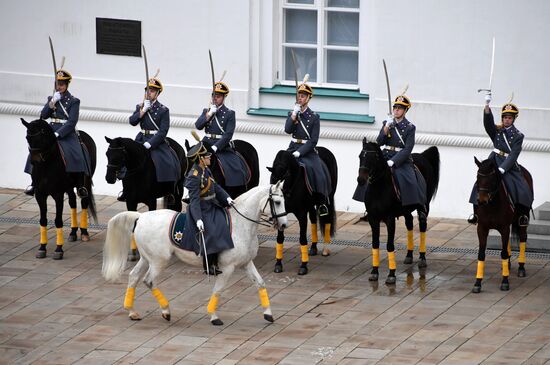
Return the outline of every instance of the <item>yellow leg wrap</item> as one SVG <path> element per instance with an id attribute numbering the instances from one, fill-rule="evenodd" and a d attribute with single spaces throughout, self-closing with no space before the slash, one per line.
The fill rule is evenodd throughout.
<path id="1" fill-rule="evenodd" d="M 282 243 L 276 243 L 276 259 L 282 259 L 283 257 L 283 250 L 284 244 Z"/>
<path id="2" fill-rule="evenodd" d="M 131 249 L 137 249 L 137 246 L 134 235 L 132 233 L 131 242 Z"/>
<path id="3" fill-rule="evenodd" d="M 88 229 L 88 213 L 87 209 L 82 209 L 81 214 L 80 228 Z"/>
<path id="4" fill-rule="evenodd" d="M 508 250 L 508 257 L 511 257 L 511 243 L 512 242 L 508 241 L 507 252 Z"/>
<path id="5" fill-rule="evenodd" d="M 509 276 L 509 260 L 507 259 L 503 259 L 502 262 L 502 276 L 507 277 Z"/>
<path id="6" fill-rule="evenodd" d="M 425 253 L 426 251 L 426 232 L 420 232 L 420 237 L 419 252 L 421 253 Z"/>
<path id="7" fill-rule="evenodd" d="M 324 237 L 324 243 L 330 243 L 331 240 L 330 235 L 331 224 L 330 223 L 326 223 L 328 224 L 325 224 Z"/>
<path id="8" fill-rule="evenodd" d="M 476 279 L 483 279 L 484 275 L 484 261 L 482 261 L 478 260 L 477 267 Z"/>
<path id="9" fill-rule="evenodd" d="M 207 307 L 207 310 L 208 314 L 212 314 L 215 313 L 218 305 L 219 298 L 219 294 L 215 293 L 211 295 L 211 297 Z"/>
<path id="10" fill-rule="evenodd" d="M 395 256 L 395 252 L 388 252 L 388 261 L 389 269 L 391 270 L 395 270 L 396 268 Z"/>
<path id="11" fill-rule="evenodd" d="M 306 245 L 300 245 L 301 257 L 302 262 L 307 262 L 309 261 L 308 250 L 308 246 Z"/>
<path id="12" fill-rule="evenodd" d="M 270 303 L 268 295 L 267 290 L 266 288 L 261 288 L 259 290 L 258 289 L 261 306 L 264 308 L 266 308 L 270 306 Z"/>
<path id="13" fill-rule="evenodd" d="M 78 227 L 77 214 L 77 212 L 76 208 L 71 208 L 71 228 Z"/>
<path id="14" fill-rule="evenodd" d="M 45 226 L 40 226 L 40 244 L 47 244 L 48 240 L 47 233 L 47 227 Z"/>
<path id="15" fill-rule="evenodd" d="M 127 309 L 132 309 L 134 305 L 135 292 L 135 288 L 133 287 L 128 287 L 126 291 L 124 302 L 124 308 Z"/>
<path id="16" fill-rule="evenodd" d="M 311 241 L 317 243 L 318 241 L 318 237 L 317 224 L 313 224 L 312 222 L 311 227 Z"/>
<path id="17" fill-rule="evenodd" d="M 372 255 L 373 267 L 379 267 L 379 249 L 374 249 L 373 247 L 372 251 Z"/>
<path id="18" fill-rule="evenodd" d="M 413 251 L 414 249 L 414 239 L 413 230 L 408 230 L 407 233 L 407 250 L 409 251 Z"/>
<path id="19" fill-rule="evenodd" d="M 153 288 L 151 292 L 152 292 L 153 295 L 157 300 L 160 306 L 160 307 L 164 309 L 168 307 L 169 304 L 168 301 L 162 293 L 159 288 Z"/>
<path id="20" fill-rule="evenodd" d="M 525 263 L 526 261 L 525 254 L 526 246 L 526 242 L 520 242 L 519 249 L 519 253 L 518 262 L 521 263 Z"/>
<path id="21" fill-rule="evenodd" d="M 56 228 L 56 244 L 59 245 L 63 245 L 64 243 L 63 228 Z"/>

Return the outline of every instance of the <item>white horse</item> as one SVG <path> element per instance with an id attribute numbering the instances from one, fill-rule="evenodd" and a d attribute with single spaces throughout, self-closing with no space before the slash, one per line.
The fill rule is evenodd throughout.
<path id="1" fill-rule="evenodd" d="M 107 281 L 119 280 L 126 266 L 128 250 L 133 232 L 141 257 L 129 274 L 128 285 L 124 301 L 124 308 L 129 311 L 129 318 L 133 320 L 142 319 L 134 308 L 135 286 L 142 279 L 160 305 L 162 317 L 169 321 L 170 317 L 169 303 L 157 286 L 157 279 L 174 253 L 182 261 L 189 265 L 202 267 L 202 259 L 193 252 L 177 248 L 171 242 L 169 230 L 172 219 L 177 213 L 171 210 L 156 210 L 143 213 L 129 211 L 120 213 L 109 220 L 103 255 L 103 263 L 102 274 Z M 257 228 L 262 212 L 269 206 L 274 225 L 279 229 L 284 229 L 287 225 L 287 220 L 282 189 L 283 181 L 273 185 L 256 187 L 238 197 L 235 201 L 235 209 L 231 209 L 233 248 L 219 253 L 218 264 L 222 273 L 217 276 L 211 297 L 207 309 L 213 325 L 223 325 L 216 312 L 220 294 L 226 285 L 229 278 L 237 267 L 244 267 L 249 277 L 257 285 L 265 321 L 274 322 L 265 283 L 252 261 L 257 255 L 259 244 L 257 236 Z"/>

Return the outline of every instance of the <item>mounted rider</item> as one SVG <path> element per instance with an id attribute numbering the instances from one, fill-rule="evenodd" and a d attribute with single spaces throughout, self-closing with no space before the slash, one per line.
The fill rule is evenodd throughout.
<path id="1" fill-rule="evenodd" d="M 67 71 L 63 69 L 59 69 L 56 73 L 56 91 L 53 96 L 49 96 L 40 114 L 40 118 L 45 120 L 50 118 L 50 123 L 58 142 L 65 164 L 66 171 L 75 177 L 78 196 L 83 198 L 88 196 L 88 192 L 84 185 L 85 176 L 91 176 L 90 168 L 91 164 L 87 148 L 81 144 L 76 127 L 79 117 L 80 100 L 72 95 L 68 90 L 69 85 L 72 79 L 72 75 Z M 37 182 L 33 181 L 31 185 L 25 190 L 25 194 L 32 196 Z M 32 166 L 29 155 L 24 172 L 32 174 Z"/>
<path id="2" fill-rule="evenodd" d="M 514 205 L 514 209 L 519 217 L 519 226 L 527 226 L 529 222 L 529 213 L 534 199 L 533 192 L 529 186 L 523 174 L 522 168 L 517 161 L 522 149 L 522 144 L 525 136 L 515 127 L 515 121 L 519 114 L 519 110 L 517 106 L 509 102 L 504 105 L 501 110 L 501 124 L 495 126 L 493 114 L 489 105 L 492 99 L 491 93 L 489 91 L 485 97 L 486 103 L 483 116 L 483 122 L 486 133 L 491 139 L 494 147 L 488 158 L 494 159 L 501 175 L 508 194 Z M 476 224 L 478 220 L 477 211 L 477 184 L 474 184 L 469 202 L 473 204 L 474 213 L 468 220 L 469 223 Z"/>
<path id="3" fill-rule="evenodd" d="M 203 255 L 205 272 L 215 276 L 222 272 L 218 269 L 218 253 L 234 247 L 231 235 L 231 217 L 226 207 L 232 206 L 234 202 L 227 192 L 216 183 L 209 168 L 211 156 L 203 142 L 199 142 L 188 151 L 187 157 L 194 163 L 186 177 L 185 186 L 188 190 L 190 200 L 187 211 L 188 215 L 185 227 L 185 234 L 182 241 L 182 245 L 185 249 L 194 251 L 198 255 Z M 203 253 L 206 246 L 206 255 Z"/>
<path id="4" fill-rule="evenodd" d="M 166 139 L 168 131 L 170 127 L 170 118 L 169 109 L 158 101 L 158 97 L 163 90 L 163 86 L 161 81 L 155 77 L 150 79 L 146 88 L 146 97 L 143 103 L 137 104 L 134 112 L 129 118 L 129 123 L 134 126 L 139 125 L 141 130 L 135 138 L 136 142 L 143 144 L 144 147 L 150 151 L 151 157 L 155 166 L 157 182 L 162 182 L 173 188 L 181 175 L 181 168 L 179 160 L 176 153 L 169 145 Z M 119 201 L 125 201 L 124 191 L 118 198 Z M 174 199 L 173 195 L 169 193 L 168 198 Z"/>
<path id="5" fill-rule="evenodd" d="M 229 87 L 223 82 L 219 81 L 214 84 L 211 103 L 209 109 L 204 109 L 195 123 L 195 127 L 200 130 L 204 129 L 206 133 L 202 140 L 206 148 L 211 150 L 215 155 L 221 166 L 225 181 L 225 186 L 229 187 L 246 185 L 250 179 L 250 171 L 243 157 L 235 151 L 232 141 L 236 123 L 235 111 L 230 109 L 224 104 L 226 98 L 229 93 Z"/>
<path id="6" fill-rule="evenodd" d="M 292 135 L 291 141 L 287 150 L 295 157 L 302 168 L 305 168 L 307 179 L 307 186 L 313 197 L 314 203 L 317 207 L 319 215 L 323 216 L 328 214 L 328 209 L 326 205 L 329 201 L 329 196 L 331 189 L 331 181 L 330 174 L 326 165 L 321 159 L 315 147 L 318 143 L 320 131 L 320 118 L 318 114 L 314 112 L 309 108 L 308 104 L 313 95 L 313 88 L 305 82 L 304 82 L 297 87 L 297 99 L 292 111 L 288 115 L 285 126 L 285 132 Z"/>
<path id="7" fill-rule="evenodd" d="M 411 154 L 415 144 L 415 137 L 416 127 L 405 116 L 411 105 L 410 99 L 404 95 L 400 95 L 395 98 L 392 109 L 393 111 L 384 122 L 377 139 L 377 143 L 382 149 L 385 158 L 389 167 L 391 168 L 395 183 L 402 206 L 409 206 L 413 205 L 419 207 L 419 214 L 426 214 L 426 183 L 424 178 L 414 165 Z M 364 195 L 366 191 L 358 188 L 353 198 L 364 203 Z M 367 189 L 365 184 L 363 189 Z"/>

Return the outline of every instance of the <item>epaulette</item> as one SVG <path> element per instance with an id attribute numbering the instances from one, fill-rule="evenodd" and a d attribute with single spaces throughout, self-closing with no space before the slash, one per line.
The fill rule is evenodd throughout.
<path id="1" fill-rule="evenodd" d="M 194 169 L 193 172 L 193 176 L 198 176 L 199 172 L 197 169 Z"/>

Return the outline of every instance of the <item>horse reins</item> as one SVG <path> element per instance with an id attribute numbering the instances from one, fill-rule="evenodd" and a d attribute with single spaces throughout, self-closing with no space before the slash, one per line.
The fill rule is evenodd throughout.
<path id="1" fill-rule="evenodd" d="M 263 213 L 269 202 L 270 206 L 271 216 L 270 220 L 259 217 L 261 218 L 259 220 L 255 220 L 244 215 L 237 209 L 235 205 L 232 206 L 238 214 L 249 221 L 259 224 L 263 226 L 270 227 L 272 226 L 271 222 L 272 219 L 274 223 L 277 218 L 288 215 L 286 211 L 280 214 L 276 214 L 274 206 L 273 197 L 273 193 L 270 186 L 269 196 L 262 210 Z"/>
<path id="2" fill-rule="evenodd" d="M 108 164 L 106 166 L 107 168 L 111 168 L 115 169 L 115 175 L 118 180 L 122 180 L 119 178 L 120 170 L 121 172 L 123 166 L 121 165 Z M 127 169 L 125 176 L 126 177 L 133 175 L 135 173 L 142 168 L 145 163 L 144 159 L 142 163 L 143 164 L 141 164 L 135 168 L 131 169 Z M 126 149 L 124 146 L 118 147 L 110 147 L 109 145 L 108 150 L 122 150 L 123 153 L 126 157 Z"/>

